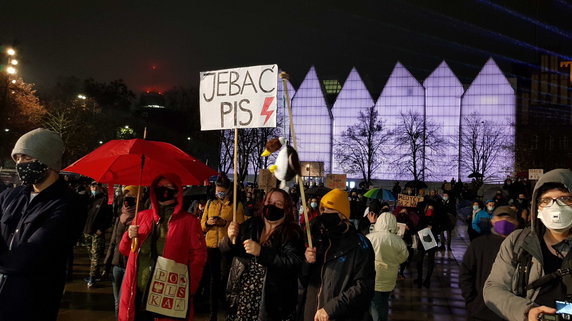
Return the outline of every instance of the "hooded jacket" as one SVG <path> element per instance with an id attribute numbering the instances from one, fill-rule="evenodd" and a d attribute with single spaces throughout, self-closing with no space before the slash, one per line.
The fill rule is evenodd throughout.
<path id="1" fill-rule="evenodd" d="M 528 284 L 538 279 L 544 275 L 543 262 L 540 239 L 534 231 L 534 224 L 540 224 L 536 222 L 537 210 L 536 200 L 538 196 L 538 190 L 546 183 L 562 183 L 570 192 L 572 187 L 572 171 L 565 169 L 555 169 L 543 175 L 534 188 L 531 204 L 531 218 L 532 226 L 523 230 L 517 230 L 512 233 L 503 241 L 490 273 L 486 281 L 483 291 L 483 296 L 485 303 L 491 310 L 509 320 L 527 320 L 527 314 L 530 308 L 538 305 L 534 302 L 541 288 L 528 290 L 525 297 L 516 296 L 518 275 L 517 268 L 512 261 L 517 259 L 516 255 L 522 251 L 528 252 L 532 257 Z M 517 242 L 521 233 L 526 233 L 522 242 Z"/>
<path id="2" fill-rule="evenodd" d="M 314 320 L 314 316 L 318 309 L 323 308 L 331 320 L 361 321 L 370 320 L 369 308 L 374 292 L 375 275 L 374 262 L 374 255 L 371 244 L 367 238 L 356 231 L 352 224 L 346 222 L 346 231 L 335 237 L 325 235 L 319 232 L 322 225 L 322 214 L 311 222 L 312 237 L 317 250 L 316 263 L 312 264 L 303 263 L 302 280 L 303 284 L 307 284 L 305 303 L 303 310 L 303 320 L 310 321 Z"/>
<path id="3" fill-rule="evenodd" d="M 227 233 L 229 224 L 233 221 L 233 205 L 231 201 L 227 199 L 221 200 L 218 199 L 207 202 L 201 221 L 201 227 L 205 234 L 206 244 L 209 248 L 219 248 L 219 243 L 223 238 L 228 237 Z M 237 202 L 236 222 L 240 224 L 245 221 L 243 206 L 240 202 Z M 212 226 L 207 224 L 208 219 L 212 217 L 219 217 L 226 221 L 224 226 Z"/>
<path id="4" fill-rule="evenodd" d="M 380 215 L 374 225 L 373 232 L 367 235 L 372 245 L 375 255 L 375 270 L 376 274 L 375 283 L 375 291 L 380 292 L 387 292 L 391 291 L 395 288 L 399 265 L 404 262 L 408 256 L 408 251 L 405 242 L 396 234 L 398 230 L 395 216 L 389 212 L 385 212 Z"/>
<path id="5" fill-rule="evenodd" d="M 187 320 L 193 320 L 193 310 L 192 297 L 198 288 L 207 256 L 204 238 L 198 219 L 191 214 L 183 210 L 183 192 L 179 177 L 174 174 L 161 175 L 175 184 L 178 188 L 177 202 L 174 211 L 168 224 L 168 229 L 163 250 L 159 255 L 187 265 L 189 269 L 190 289 L 189 311 Z M 156 178 L 152 185 L 150 196 L 152 206 L 151 209 L 139 212 L 136 217 L 136 223 L 139 227 L 138 233 L 139 247 L 135 252 L 131 252 L 131 242 L 127 230 L 123 235 L 119 247 L 120 252 L 128 258 L 126 270 L 122 285 L 118 321 L 134 321 L 136 311 L 140 308 L 136 304 L 138 257 L 139 249 L 147 239 L 152 229 L 152 224 L 159 221 L 158 209 L 159 205 L 154 190 L 158 182 Z M 157 321 L 174 320 L 170 318 L 157 318 Z"/>

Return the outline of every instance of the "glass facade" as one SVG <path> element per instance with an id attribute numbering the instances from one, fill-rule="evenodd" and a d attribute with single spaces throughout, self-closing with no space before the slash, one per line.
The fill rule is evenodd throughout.
<path id="1" fill-rule="evenodd" d="M 391 131 L 395 130 L 403 119 L 402 114 L 414 113 L 415 114 L 424 115 L 424 105 L 425 95 L 423 86 L 417 80 L 399 61 L 394 68 L 376 104 L 380 118 L 387 129 Z M 380 168 L 378 175 L 373 176 L 378 179 L 391 180 L 413 180 L 413 175 L 397 170 L 396 163 L 386 162 Z M 393 142 L 388 142 L 385 155 L 388 159 L 397 162 L 403 157 L 403 152 L 399 150 Z"/>
<path id="2" fill-rule="evenodd" d="M 430 180 L 435 181 L 449 180 L 452 178 L 457 178 L 459 166 L 458 158 L 459 152 L 458 140 L 461 108 L 461 100 L 464 90 L 462 85 L 458 79 L 453 73 L 444 60 L 429 76 L 423 83 L 425 90 L 425 106 L 426 120 L 434 124 L 439 127 L 438 132 L 443 144 L 440 155 L 428 155 L 432 161 L 427 166 L 427 173 Z"/>
<path id="3" fill-rule="evenodd" d="M 334 146 L 342 137 L 342 133 L 350 126 L 357 123 L 360 111 L 367 111 L 367 108 L 371 107 L 375 104 L 369 92 L 365 86 L 359 74 L 355 68 L 353 68 L 346 80 L 332 108 L 333 122 L 333 131 L 332 133 Z M 343 173 L 342 169 L 336 162 L 332 152 L 332 173 Z"/>
<path id="4" fill-rule="evenodd" d="M 487 123 L 492 126 L 493 130 L 497 129 L 504 137 L 505 141 L 504 143 L 510 147 L 514 147 L 515 138 L 516 104 L 515 91 L 507 79 L 491 57 L 486 63 L 463 96 L 461 104 L 461 130 L 464 136 L 467 132 L 467 128 L 462 126 L 466 118 L 472 115 L 477 115 L 479 121 Z M 498 154 L 485 174 L 485 179 L 501 181 L 514 170 L 514 153 L 512 149 L 504 149 L 499 146 L 489 146 L 489 148 L 498 148 Z M 467 168 L 461 165 L 460 178 L 465 178 L 472 172 Z"/>
<path id="5" fill-rule="evenodd" d="M 304 80 L 298 89 L 292 102 L 293 118 L 299 157 L 303 161 L 317 161 L 324 162 L 324 173 L 331 173 L 332 136 L 332 120 L 330 111 L 326 104 L 320 82 L 314 67 L 311 67 Z"/>
<path id="6" fill-rule="evenodd" d="M 386 130 L 394 130 L 402 120 L 402 114 L 414 113 L 418 115 L 428 123 L 432 123 L 439 127 L 437 133 L 443 141 L 443 146 L 438 155 L 426 155 L 433 160 L 426 163 L 427 168 L 425 180 L 430 181 L 440 181 L 460 178 L 465 182 L 471 172 L 462 164 L 459 134 L 466 135 L 463 125 L 464 119 L 471 115 L 475 115 L 501 132 L 506 145 L 514 148 L 515 138 L 516 105 L 515 90 L 493 60 L 489 59 L 477 76 L 466 90 L 444 61 L 421 83 L 400 62 L 396 64 L 376 102 L 375 103 L 356 69 L 352 69 L 330 109 L 327 104 L 324 94 L 325 86 L 318 77 L 315 68 L 311 67 L 300 86 L 296 91 L 289 82 L 289 92 L 292 103 L 293 120 L 298 141 L 298 151 L 301 161 L 324 162 L 324 174 L 342 172 L 333 155 L 335 141 L 340 139 L 342 132 L 347 128 L 356 124 L 359 112 L 371 106 L 375 106 Z M 499 153 L 488 171 L 488 181 L 500 181 L 514 170 L 514 152 L 509 148 Z M 385 162 L 372 178 L 390 180 L 413 180 L 412 174 L 399 170 L 395 163 Z M 283 137 L 289 137 L 289 124 L 282 91 L 282 81 L 279 80 L 277 122 Z M 386 158 L 390 160 L 403 160 L 404 152 L 397 149 L 395 143 L 389 142 L 383 148 Z"/>

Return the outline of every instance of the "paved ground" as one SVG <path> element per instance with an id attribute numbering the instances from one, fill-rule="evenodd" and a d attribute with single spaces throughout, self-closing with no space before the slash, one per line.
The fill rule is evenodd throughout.
<path id="1" fill-rule="evenodd" d="M 411 271 L 406 272 L 407 279 L 399 281 L 392 297 L 390 316 L 390 320 L 426 320 L 447 321 L 466 320 L 466 310 L 458 285 L 459 265 L 468 243 L 465 232 L 466 226 L 459 220 L 455 233 L 452 245 L 452 251 L 443 251 L 437 252 L 434 272 L 430 289 L 418 289 L 413 283 L 415 272 L 414 263 Z M 110 280 L 100 282 L 96 288 L 87 289 L 83 278 L 87 276 L 89 264 L 85 248 L 76 248 L 77 257 L 74 267 L 74 280 L 67 284 L 65 293 L 60 310 L 59 321 L 110 321 L 115 320 L 113 309 L 113 298 Z M 195 320 L 208 320 L 204 305 L 199 302 L 196 307 L 197 313 Z M 222 314 L 218 320 L 224 320 Z"/>

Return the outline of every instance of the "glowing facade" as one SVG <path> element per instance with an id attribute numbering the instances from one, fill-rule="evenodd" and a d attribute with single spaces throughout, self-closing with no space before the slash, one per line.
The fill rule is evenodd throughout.
<path id="1" fill-rule="evenodd" d="M 369 92 L 365 86 L 359 74 L 355 68 L 353 68 L 346 80 L 332 108 L 333 122 L 333 128 L 332 133 L 334 146 L 342 137 L 342 133 L 348 128 L 348 124 L 356 124 L 361 111 L 365 111 L 368 108 L 374 106 L 374 102 Z M 341 173 L 343 172 L 332 153 L 332 173 Z"/>
<path id="2" fill-rule="evenodd" d="M 465 182 L 470 172 L 460 164 L 460 131 L 463 135 L 463 118 L 476 113 L 485 121 L 501 129 L 509 145 L 514 146 L 515 140 L 516 102 L 514 89 L 493 60 L 489 59 L 483 67 L 481 71 L 466 90 L 444 61 L 421 83 L 398 61 L 375 103 L 356 69 L 352 69 L 330 109 L 327 105 L 322 85 L 314 67 L 310 69 L 297 91 L 289 83 L 289 92 L 292 102 L 293 119 L 298 141 L 298 151 L 301 161 L 315 161 L 324 163 L 324 173 L 343 173 L 333 154 L 335 142 L 339 140 L 343 131 L 350 126 L 355 125 L 360 111 L 365 111 L 368 107 L 375 106 L 386 130 L 394 130 L 402 120 L 402 114 L 412 113 L 419 115 L 428 123 L 433 123 L 439 128 L 437 133 L 444 143 L 439 155 L 426 155 L 433 160 L 426 163 L 425 181 L 441 181 L 459 177 Z M 395 161 L 403 158 L 403 151 L 399 151 L 393 142 L 388 142 L 383 149 L 387 160 L 372 178 L 386 180 L 413 180 L 412 174 L 397 168 Z M 514 153 L 508 150 L 499 155 L 489 170 L 489 180 L 500 181 L 514 169 Z M 282 92 L 282 84 L 280 80 L 278 95 L 279 99 L 277 112 L 278 122 L 284 137 L 289 137 L 288 119 Z"/>
<path id="3" fill-rule="evenodd" d="M 381 119 L 386 129 L 392 131 L 396 129 L 402 120 L 402 116 L 411 113 L 420 115 L 424 115 L 424 90 L 422 86 L 404 66 L 398 62 L 394 68 L 376 104 Z M 413 176 L 398 169 L 396 164 L 403 155 L 403 151 L 398 150 L 393 142 L 389 142 L 385 149 L 385 153 L 387 160 L 380 168 L 378 175 L 373 177 L 386 180 L 408 180 L 413 179 Z"/>
<path id="4" fill-rule="evenodd" d="M 314 67 L 312 67 L 297 91 L 292 103 L 292 108 L 294 125 L 297 141 L 298 152 L 300 160 L 307 161 L 317 161 L 324 162 L 324 173 L 331 173 L 332 137 L 332 121 L 330 110 L 326 104 L 320 82 Z"/>
<path id="5" fill-rule="evenodd" d="M 457 177 L 459 168 L 457 159 L 459 154 L 458 136 L 459 132 L 461 105 L 461 98 L 464 91 L 462 85 L 446 63 L 442 62 L 430 75 L 423 83 L 425 90 L 425 110 L 426 120 L 438 127 L 438 135 L 441 139 L 443 143 L 440 155 L 427 155 L 432 161 L 427 166 L 427 174 L 432 181 L 438 181 L 449 180 Z"/>

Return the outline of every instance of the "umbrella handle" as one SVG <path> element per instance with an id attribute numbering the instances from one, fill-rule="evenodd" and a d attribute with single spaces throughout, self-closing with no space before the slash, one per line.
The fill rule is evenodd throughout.
<path id="1" fill-rule="evenodd" d="M 139 237 L 136 237 L 132 239 L 131 246 L 131 252 L 134 253 L 135 253 L 139 245 L 138 238 Z"/>

